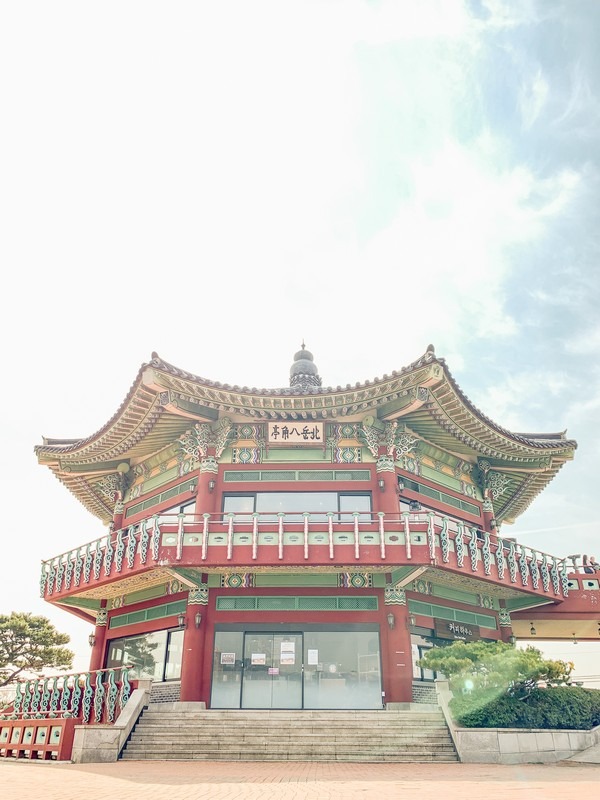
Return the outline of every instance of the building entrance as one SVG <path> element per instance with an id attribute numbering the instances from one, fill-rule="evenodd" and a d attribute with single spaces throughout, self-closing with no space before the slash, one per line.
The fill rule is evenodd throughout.
<path id="1" fill-rule="evenodd" d="M 241 701 L 241 708 L 300 709 L 303 705 L 303 684 L 302 680 L 303 664 L 303 637 L 301 633 L 277 634 L 246 632 L 244 638 L 244 650 Z"/>
<path id="2" fill-rule="evenodd" d="M 211 700 L 211 708 L 314 709 L 376 709 L 382 707 L 379 633 L 377 629 L 367 629 L 356 626 L 338 626 L 304 625 L 302 630 L 273 631 L 225 628 L 215 631 Z"/>

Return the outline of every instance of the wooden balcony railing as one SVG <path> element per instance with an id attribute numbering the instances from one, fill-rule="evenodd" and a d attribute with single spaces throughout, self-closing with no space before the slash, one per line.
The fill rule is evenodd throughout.
<path id="1" fill-rule="evenodd" d="M 40 580 L 40 594 L 48 599 L 162 564 L 189 566 L 251 566 L 253 562 L 264 564 L 306 565 L 347 564 L 351 561 L 366 566 L 435 565 L 471 574 L 538 593 L 567 597 L 569 589 L 567 561 L 478 529 L 458 520 L 428 512 L 406 512 L 396 515 L 307 511 L 300 513 L 241 513 L 156 516 L 105 536 L 43 562 Z"/>
<path id="2" fill-rule="evenodd" d="M 66 760 L 70 758 L 75 725 L 114 724 L 130 697 L 136 682 L 130 680 L 130 666 L 120 668 L 33 678 L 17 682 L 14 700 L 0 716 L 0 757 Z"/>

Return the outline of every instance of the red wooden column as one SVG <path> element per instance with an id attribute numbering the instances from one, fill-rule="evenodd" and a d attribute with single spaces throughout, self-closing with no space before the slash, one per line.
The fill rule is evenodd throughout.
<path id="1" fill-rule="evenodd" d="M 386 588 L 386 602 L 383 607 L 384 618 L 382 624 L 384 653 L 382 659 L 384 670 L 383 681 L 384 699 L 385 703 L 407 703 L 412 702 L 412 660 L 408 610 L 406 604 L 391 603 L 389 600 L 401 598 L 405 599 L 404 591 L 390 586 Z M 390 613 L 394 618 L 392 624 L 387 620 Z"/>
<path id="2" fill-rule="evenodd" d="M 492 534 L 497 535 L 496 526 L 492 501 L 492 495 L 490 490 L 486 489 L 482 508 L 484 523 L 484 529 Z"/>
<path id="3" fill-rule="evenodd" d="M 96 625 L 94 631 L 94 645 L 93 643 L 90 659 L 90 671 L 99 670 L 103 668 L 104 653 L 107 625 L 107 619 L 106 600 L 101 600 L 101 607 L 96 614 Z"/>
<path id="4" fill-rule="evenodd" d="M 202 586 L 197 589 L 190 591 L 186 610 L 182 660 L 180 700 L 184 702 L 199 702 L 202 698 L 202 682 L 203 660 L 205 656 L 205 635 L 207 623 L 208 586 Z"/>
<path id="5" fill-rule="evenodd" d="M 218 495 L 216 488 L 216 484 L 218 479 L 218 463 L 214 455 L 215 451 L 215 447 L 209 447 L 207 451 L 207 455 L 201 459 L 196 500 L 196 514 L 201 515 L 205 513 L 213 514 L 216 510 L 216 502 Z"/>
<path id="6" fill-rule="evenodd" d="M 505 606 L 505 601 L 500 601 L 501 605 L 498 616 L 500 639 L 506 643 L 510 643 L 510 638 L 513 634 L 512 625 L 509 612 Z"/>
<path id="7" fill-rule="evenodd" d="M 376 510 L 384 512 L 387 518 L 398 518 L 400 513 L 397 483 L 397 476 L 393 458 L 387 454 L 387 449 L 380 446 L 378 459 L 376 463 L 376 479 L 377 483 L 376 494 L 377 499 L 375 504 Z"/>

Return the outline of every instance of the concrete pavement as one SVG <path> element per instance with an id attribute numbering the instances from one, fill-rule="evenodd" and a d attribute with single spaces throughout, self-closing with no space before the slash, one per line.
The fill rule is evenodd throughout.
<path id="1" fill-rule="evenodd" d="M 173 800 L 370 800 L 412 795 L 420 800 L 507 800 L 521 797 L 525 800 L 572 800 L 597 796 L 600 784 L 600 765 L 571 764 L 510 766 L 459 764 L 384 764 L 285 762 L 120 762 L 108 764 L 77 765 L 66 763 L 11 761 L 0 760 L 0 797 L 4 800 Z"/>

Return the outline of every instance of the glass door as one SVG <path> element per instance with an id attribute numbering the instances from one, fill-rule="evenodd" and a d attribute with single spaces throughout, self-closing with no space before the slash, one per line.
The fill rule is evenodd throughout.
<path id="1" fill-rule="evenodd" d="M 244 639 L 242 697 L 241 708 L 286 709 L 301 709 L 303 704 L 303 635 L 299 633 L 279 634 L 245 632 Z"/>

